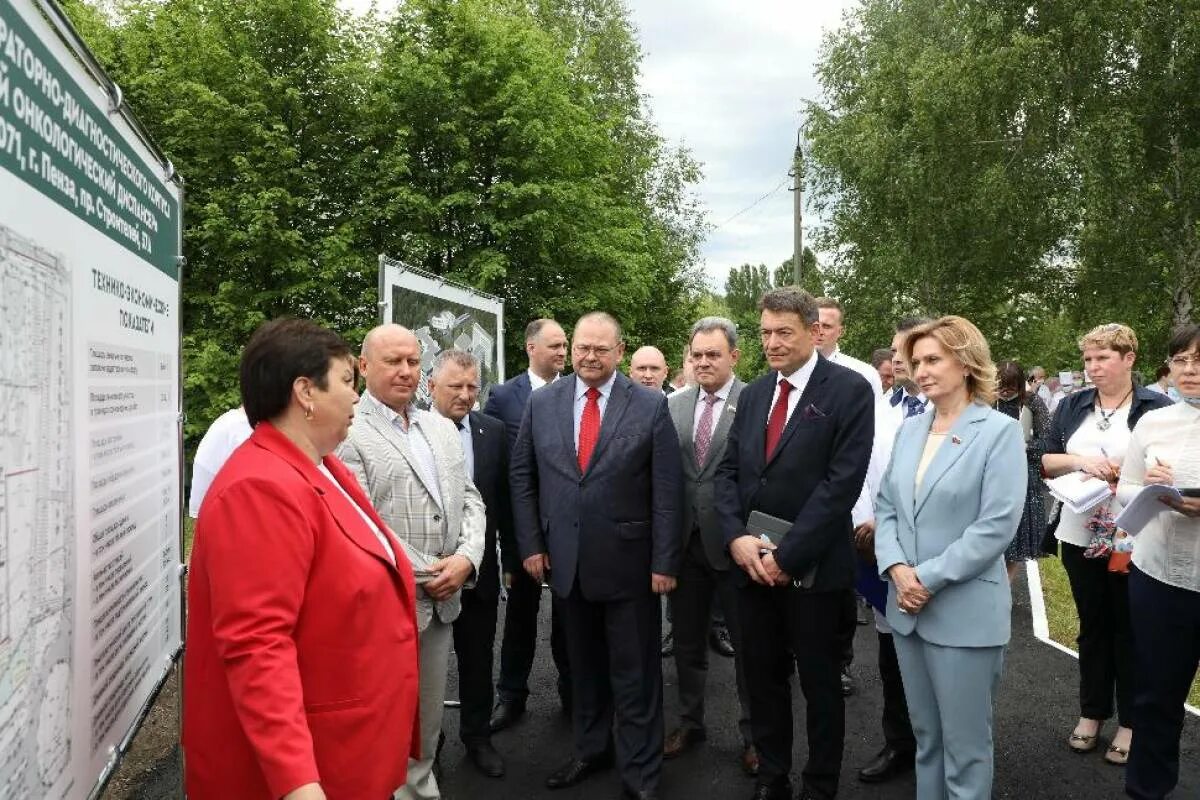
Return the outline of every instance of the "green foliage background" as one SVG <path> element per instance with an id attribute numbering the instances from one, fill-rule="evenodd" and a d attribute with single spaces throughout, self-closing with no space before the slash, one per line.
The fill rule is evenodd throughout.
<path id="1" fill-rule="evenodd" d="M 67 0 L 64 6 L 144 124 L 186 180 L 184 316 L 186 435 L 193 444 L 215 416 L 238 403 L 236 367 L 242 345 L 260 322 L 286 313 L 314 318 L 356 342 L 376 320 L 376 258 L 381 253 L 505 298 L 509 372 L 521 366 L 521 330 L 530 318 L 549 315 L 569 323 L 587 310 L 606 309 L 622 320 L 630 344 L 682 342 L 703 287 L 696 263 L 705 222 L 692 190 L 701 173 L 688 152 L 666 145 L 650 119 L 636 85 L 641 50 L 620 0 L 407 0 L 389 17 L 348 15 L 332 0 Z"/>

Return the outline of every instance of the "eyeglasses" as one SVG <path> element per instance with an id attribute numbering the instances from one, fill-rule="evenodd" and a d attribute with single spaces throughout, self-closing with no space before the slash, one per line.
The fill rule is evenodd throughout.
<path id="1" fill-rule="evenodd" d="M 1200 367 L 1200 355 L 1177 355 L 1168 359 L 1166 363 L 1173 368 L 1184 369 L 1189 366 L 1196 366 Z"/>
<path id="2" fill-rule="evenodd" d="M 592 346 L 576 344 L 571 348 L 576 355 L 585 356 L 592 354 L 599 358 L 605 358 L 613 352 L 614 348 L 606 346 Z"/>

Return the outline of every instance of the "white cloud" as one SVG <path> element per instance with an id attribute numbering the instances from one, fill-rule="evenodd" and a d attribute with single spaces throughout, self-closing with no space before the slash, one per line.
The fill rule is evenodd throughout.
<path id="1" fill-rule="evenodd" d="M 705 179 L 697 189 L 713 225 L 719 225 L 755 202 L 784 178 L 791 162 L 803 99 L 819 99 L 820 89 L 814 71 L 823 34 L 836 26 L 855 0 L 743 0 L 626 0 L 643 48 L 641 88 L 647 94 L 654 119 L 668 141 L 684 143 L 704 165 Z M 729 269 L 743 262 L 764 263 L 773 268 L 792 254 L 792 196 L 785 186 L 746 212 L 711 233 L 702 251 L 706 272 L 713 287 L 722 290 Z M 340 0 L 343 7 L 362 12 L 372 0 Z M 377 0 L 384 12 L 395 6 L 395 0 Z"/>

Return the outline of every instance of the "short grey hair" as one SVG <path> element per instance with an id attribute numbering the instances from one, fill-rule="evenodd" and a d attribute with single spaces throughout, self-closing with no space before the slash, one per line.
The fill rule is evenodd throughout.
<path id="1" fill-rule="evenodd" d="M 463 369 L 475 369 L 478 373 L 479 363 L 474 355 L 465 351 L 451 348 L 443 350 L 435 357 L 431 371 L 430 376 L 436 378 L 447 364 L 451 363 Z"/>
<path id="2" fill-rule="evenodd" d="M 719 330 L 724 334 L 731 350 L 737 349 L 738 333 L 736 324 L 727 318 L 716 316 L 707 316 L 694 323 L 689 334 L 689 347 L 695 336 L 700 333 L 706 333 Z"/>
<path id="3" fill-rule="evenodd" d="M 772 289 L 763 294 L 758 303 L 758 311 L 770 311 L 774 313 L 796 313 L 805 325 L 811 325 L 817 322 L 819 318 L 817 302 L 807 291 L 795 286 L 789 286 Z"/>

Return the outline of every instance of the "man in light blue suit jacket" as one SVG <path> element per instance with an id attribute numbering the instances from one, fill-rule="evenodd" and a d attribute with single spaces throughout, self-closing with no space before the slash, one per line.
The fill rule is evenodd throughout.
<path id="1" fill-rule="evenodd" d="M 898 607 L 896 582 L 889 580 L 887 619 L 893 629 L 914 730 L 917 738 L 918 798 L 991 798 L 992 777 L 992 702 L 1010 635 L 1011 593 L 1003 558 L 1021 517 L 1026 488 L 1023 438 L 1017 422 L 979 402 L 971 402 L 960 414 L 928 466 L 918 490 L 916 476 L 936 414 L 908 418 L 899 431 L 878 498 L 875 549 L 880 576 L 887 578 L 895 565 L 909 565 L 931 597 L 913 614 Z"/>

